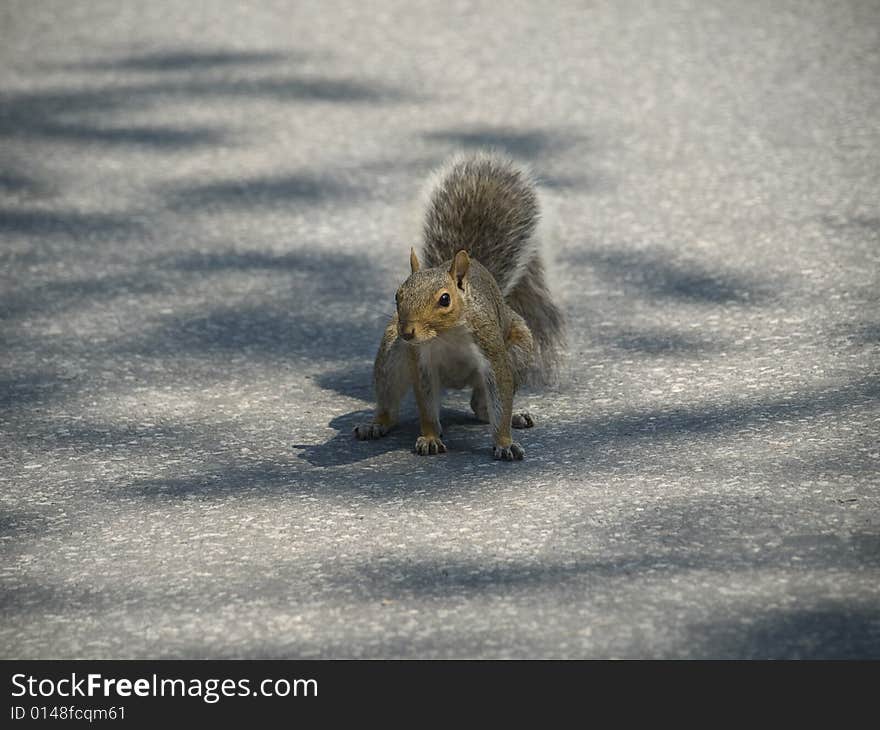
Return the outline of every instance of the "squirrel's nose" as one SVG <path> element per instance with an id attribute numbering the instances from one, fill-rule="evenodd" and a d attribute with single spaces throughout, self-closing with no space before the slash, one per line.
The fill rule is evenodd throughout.
<path id="1" fill-rule="evenodd" d="M 402 324 L 398 326 L 399 336 L 406 341 L 412 340 L 415 336 L 415 326 Z"/>

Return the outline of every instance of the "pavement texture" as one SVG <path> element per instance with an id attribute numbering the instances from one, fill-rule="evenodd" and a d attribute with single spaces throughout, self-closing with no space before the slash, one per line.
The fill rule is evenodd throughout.
<path id="1" fill-rule="evenodd" d="M 880 658 L 880 4 L 873 2 L 510 3 L 158 2 L 18 2 L 0 7 L 0 409 L 0 654 L 5 658 L 459 657 Z M 525 462 L 494 463 L 487 428 L 470 417 L 467 393 L 449 393 L 443 412 L 449 454 L 430 458 L 411 453 L 418 424 L 410 401 L 401 428 L 382 442 L 356 443 L 350 430 L 371 408 L 371 362 L 418 231 L 418 194 L 428 172 L 452 152 L 495 146 L 530 164 L 543 181 L 554 291 L 570 322 L 570 357 L 560 386 L 519 397 L 538 424 L 520 435 Z"/>

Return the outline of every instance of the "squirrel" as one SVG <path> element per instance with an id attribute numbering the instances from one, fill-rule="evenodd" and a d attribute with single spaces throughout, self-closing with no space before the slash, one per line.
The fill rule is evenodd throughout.
<path id="1" fill-rule="evenodd" d="M 545 270 L 536 235 L 540 214 L 537 185 L 527 170 L 494 151 L 455 156 L 432 177 L 423 224 L 421 258 L 410 248 L 411 274 L 396 292 L 396 312 L 385 330 L 375 361 L 373 377 L 377 405 L 372 420 L 354 427 L 357 440 L 382 438 L 396 425 L 401 399 L 412 386 L 418 407 L 421 433 L 413 448 L 418 455 L 430 455 L 446 452 L 439 417 L 441 387 L 472 388 L 471 406 L 477 418 L 492 425 L 493 458 L 510 461 L 524 459 L 524 449 L 512 439 L 511 428 L 531 428 L 535 421 L 529 413 L 513 413 L 514 393 L 521 384 L 552 380 L 564 347 L 565 329 L 563 313 L 553 302 L 545 280 Z"/>

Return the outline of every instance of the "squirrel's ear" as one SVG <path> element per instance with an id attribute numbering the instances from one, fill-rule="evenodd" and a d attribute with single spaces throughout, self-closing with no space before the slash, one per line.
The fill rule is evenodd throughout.
<path id="1" fill-rule="evenodd" d="M 464 289 L 463 283 L 469 269 L 470 261 L 468 254 L 465 250 L 459 250 L 456 254 L 453 260 L 449 273 L 459 289 Z"/>
<path id="2" fill-rule="evenodd" d="M 410 261 L 411 269 L 411 273 L 416 273 L 420 268 L 420 264 L 416 254 L 414 248 L 411 248 Z"/>

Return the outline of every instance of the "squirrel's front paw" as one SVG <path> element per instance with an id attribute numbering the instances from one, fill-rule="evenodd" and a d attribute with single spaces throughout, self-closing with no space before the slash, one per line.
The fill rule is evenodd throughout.
<path id="1" fill-rule="evenodd" d="M 416 440 L 414 451 L 420 455 L 435 455 L 439 453 L 445 453 L 447 450 L 441 439 L 434 437 L 427 437 L 421 436 Z"/>
<path id="2" fill-rule="evenodd" d="M 354 436 L 359 440 L 364 440 L 377 439 L 386 435 L 389 431 L 390 427 L 375 421 L 371 421 L 354 426 Z"/>
<path id="3" fill-rule="evenodd" d="M 493 448 L 493 458 L 497 460 L 507 460 L 505 461 L 522 460 L 524 457 L 524 449 L 518 444 L 514 442 L 506 447 L 496 445 Z"/>

